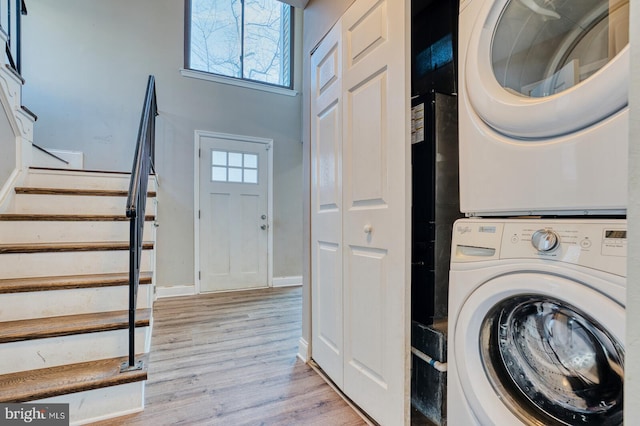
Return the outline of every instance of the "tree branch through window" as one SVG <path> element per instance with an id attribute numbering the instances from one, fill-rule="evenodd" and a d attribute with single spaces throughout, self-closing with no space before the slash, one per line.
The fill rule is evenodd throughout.
<path id="1" fill-rule="evenodd" d="M 188 68 L 236 78 L 252 80 L 291 88 L 291 59 L 292 7 L 275 0 L 186 0 L 191 2 L 190 31 Z"/>

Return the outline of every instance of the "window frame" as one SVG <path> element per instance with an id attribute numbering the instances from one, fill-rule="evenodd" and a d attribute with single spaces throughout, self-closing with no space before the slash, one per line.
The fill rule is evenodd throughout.
<path id="1" fill-rule="evenodd" d="M 294 55 L 295 49 L 294 45 L 295 39 L 295 8 L 287 3 L 282 3 L 290 7 L 289 53 L 289 84 L 288 86 L 240 77 L 236 77 L 195 69 L 190 67 L 191 45 L 191 9 L 192 0 L 184 0 L 184 32 L 183 55 L 183 67 L 180 71 L 183 76 L 195 78 L 246 87 L 294 96 L 298 93 L 294 91 L 294 80 L 295 60 Z M 244 52 L 244 37 L 245 25 L 243 20 L 241 43 L 241 52 Z M 244 70 L 244 62 L 243 55 L 241 55 L 241 69 Z M 242 12 L 244 17 L 244 0 L 242 2 Z"/>

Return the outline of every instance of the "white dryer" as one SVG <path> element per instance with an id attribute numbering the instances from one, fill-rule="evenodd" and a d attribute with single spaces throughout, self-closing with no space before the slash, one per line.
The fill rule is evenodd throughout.
<path id="1" fill-rule="evenodd" d="M 622 425 L 623 406 L 626 264 L 626 220 L 517 220 L 461 219 L 454 224 L 450 278 L 448 346 L 448 426 L 495 425 Z"/>
<path id="2" fill-rule="evenodd" d="M 507 216 L 527 214 L 556 215 L 625 214 L 627 204 L 628 93 L 630 68 L 629 47 L 629 0 L 461 0 L 459 20 L 459 133 L 461 211 L 469 216 Z"/>

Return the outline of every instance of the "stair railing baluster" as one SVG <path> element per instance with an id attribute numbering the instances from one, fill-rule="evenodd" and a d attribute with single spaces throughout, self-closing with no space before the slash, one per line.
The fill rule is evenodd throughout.
<path id="1" fill-rule="evenodd" d="M 135 312 L 137 304 L 137 295 L 139 283 L 141 258 L 143 242 L 143 232 L 145 220 L 146 201 L 149 176 L 153 168 L 155 148 L 155 117 L 158 116 L 154 76 L 150 75 L 148 81 L 141 117 L 132 170 L 126 209 L 126 214 L 130 221 L 129 274 L 129 349 L 128 362 L 122 364 L 121 371 L 128 371 L 142 368 L 142 362 L 135 363 Z"/>
<path id="2" fill-rule="evenodd" d="M 21 73 L 21 26 L 22 16 L 28 14 L 25 0 L 6 0 L 0 4 L 0 27 L 6 36 L 5 52 L 8 64 L 19 76 Z"/>

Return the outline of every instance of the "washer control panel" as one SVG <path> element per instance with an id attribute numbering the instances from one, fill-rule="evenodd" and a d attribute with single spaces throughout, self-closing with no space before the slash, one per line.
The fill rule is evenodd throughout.
<path id="1" fill-rule="evenodd" d="M 454 225 L 452 247 L 452 262 L 485 261 L 495 259 L 538 259 L 575 264 L 617 274 L 622 276 L 626 276 L 627 238 L 627 227 L 625 219 L 526 219 L 497 220 L 485 219 L 460 219 Z"/>

